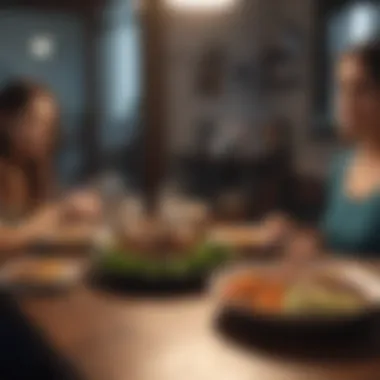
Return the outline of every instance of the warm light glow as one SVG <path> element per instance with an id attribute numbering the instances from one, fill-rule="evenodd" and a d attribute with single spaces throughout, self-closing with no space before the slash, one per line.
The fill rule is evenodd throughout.
<path id="1" fill-rule="evenodd" d="M 33 58 L 40 61 L 46 61 L 52 58 L 55 52 L 55 42 L 53 37 L 47 34 L 42 34 L 40 35 L 36 35 L 31 37 L 28 43 L 29 51 Z"/>
<path id="2" fill-rule="evenodd" d="M 167 5 L 172 8 L 178 10 L 192 10 L 196 11 L 209 10 L 213 11 L 214 10 L 222 10 L 230 8 L 236 4 L 238 0 L 166 0 Z"/>

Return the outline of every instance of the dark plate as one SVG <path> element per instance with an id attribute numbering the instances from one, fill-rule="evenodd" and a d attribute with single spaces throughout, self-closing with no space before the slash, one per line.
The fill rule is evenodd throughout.
<path id="1" fill-rule="evenodd" d="M 197 293 L 203 291 L 208 284 L 209 278 L 216 270 L 230 262 L 232 258 L 229 254 L 225 256 L 217 256 L 215 262 L 203 262 L 192 264 L 185 264 L 185 267 L 174 270 L 169 267 L 168 262 L 160 261 L 160 265 L 156 266 L 153 261 L 140 262 L 137 269 L 115 267 L 114 262 L 110 268 L 107 262 L 102 262 L 102 256 L 105 252 L 102 248 L 98 248 L 96 252 L 100 254 L 100 259 L 94 262 L 89 274 L 89 279 L 92 285 L 110 291 L 114 291 L 119 293 L 134 294 L 141 296 L 172 296 L 189 293 Z M 203 259 L 200 255 L 199 260 Z"/>
<path id="2" fill-rule="evenodd" d="M 379 310 L 367 310 L 354 314 L 342 316 L 333 316 L 319 317 L 315 316 L 305 317 L 287 317 L 265 316 L 253 313 L 246 310 L 230 307 L 226 307 L 219 312 L 215 320 L 218 330 L 230 339 L 247 347 L 256 348 L 283 355 L 298 356 L 322 359 L 363 358 L 363 356 L 380 355 L 380 347 L 378 343 L 378 338 L 374 332 L 377 331 L 376 326 L 379 322 Z"/>

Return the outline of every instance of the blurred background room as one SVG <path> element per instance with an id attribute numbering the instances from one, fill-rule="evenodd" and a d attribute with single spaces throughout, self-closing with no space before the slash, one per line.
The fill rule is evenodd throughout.
<path id="1" fill-rule="evenodd" d="M 179 191 L 209 200 L 225 217 L 256 218 L 271 210 L 287 208 L 305 218 L 314 218 L 322 201 L 321 190 L 331 154 L 338 147 L 334 136 L 331 105 L 333 97 L 332 63 L 339 52 L 352 42 L 373 38 L 378 32 L 379 5 L 374 1 L 343 1 L 289 0 L 285 1 L 235 0 L 206 1 L 166 0 L 154 5 L 155 1 L 105 0 L 46 0 L 10 1 L 2 0 L 0 18 L 0 79 L 3 84 L 14 78 L 28 78 L 47 85 L 58 98 L 61 114 L 61 136 L 59 157 L 56 169 L 63 184 L 72 185 L 107 170 L 117 171 L 128 185 L 139 191 L 150 184 L 143 179 L 148 157 L 159 157 L 156 167 L 149 169 L 149 176 L 161 178 Z"/>
<path id="2" fill-rule="evenodd" d="M 209 325 L 213 299 L 205 290 L 217 266 L 238 262 L 248 252 L 253 262 L 269 258 L 268 250 L 280 261 L 288 253 L 279 243 L 286 245 L 296 235 L 267 231 L 257 221 L 281 210 L 300 222 L 302 232 L 318 221 L 323 208 L 330 160 L 340 148 L 334 122 L 334 63 L 347 47 L 380 37 L 380 2 L 376 0 L 0 0 L 0 260 L 22 268 L 13 272 L 0 265 L 0 356 L 10 356 L 0 364 L 0 379 L 54 379 L 49 375 L 34 376 L 50 359 L 51 351 L 59 352 L 58 369 L 64 356 L 91 379 L 143 380 L 290 379 L 379 379 L 379 359 L 369 370 L 369 377 L 350 370 L 350 363 L 335 367 L 328 378 L 325 363 L 286 365 L 281 355 L 267 360 L 261 353 L 247 359 L 217 341 Z M 193 298 L 166 300 L 120 295 L 91 282 L 97 275 L 129 285 L 136 279 L 154 292 L 161 286 L 174 293 L 190 284 L 204 286 Z M 50 350 L 22 343 L 37 324 Z M 276 278 L 269 290 L 266 307 L 277 308 L 278 294 L 285 294 Z M 167 219 L 155 218 L 161 200 L 168 200 Z M 35 290 L 35 283 L 55 294 L 25 294 L 19 290 Z M 303 263 L 301 255 L 289 255 L 291 263 Z M 3 376 L 3 371 L 25 371 L 17 376 Z M 374 85 L 356 97 L 372 95 Z M 284 265 L 286 282 L 293 273 Z M 149 213 L 142 213 L 142 198 Z M 348 223 L 348 241 L 352 225 Z M 24 360 L 33 367 L 19 364 Z"/>

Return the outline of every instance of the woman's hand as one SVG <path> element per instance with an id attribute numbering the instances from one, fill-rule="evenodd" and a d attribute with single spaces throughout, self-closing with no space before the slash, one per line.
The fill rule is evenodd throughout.
<path id="1" fill-rule="evenodd" d="M 101 218 L 102 214 L 102 203 L 100 198 L 95 192 L 87 191 L 78 191 L 71 194 L 62 202 L 61 207 L 61 215 L 64 221 L 73 221 L 80 222 L 84 221 L 93 222 L 97 221 Z"/>
<path id="2" fill-rule="evenodd" d="M 301 228 L 293 221 L 284 214 L 270 214 L 262 223 L 264 238 L 267 244 L 274 245 L 278 244 L 284 247 L 284 255 L 286 259 L 296 262 L 306 262 L 320 256 L 322 252 L 321 247 L 321 240 L 316 231 Z"/>
<path id="3" fill-rule="evenodd" d="M 274 213 L 267 216 L 261 224 L 262 232 L 265 241 L 269 244 L 279 244 L 287 240 L 296 230 L 296 226 L 294 222 L 287 216 L 283 214 L 278 213 Z"/>
<path id="4" fill-rule="evenodd" d="M 322 255 L 320 239 L 315 231 L 297 231 L 294 235 L 289 238 L 288 243 L 285 250 L 285 257 L 292 261 L 301 262 L 306 262 L 316 258 Z"/>

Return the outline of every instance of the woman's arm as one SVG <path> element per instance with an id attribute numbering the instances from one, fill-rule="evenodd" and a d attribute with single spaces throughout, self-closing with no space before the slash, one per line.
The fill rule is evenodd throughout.
<path id="1" fill-rule="evenodd" d="M 82 236 L 83 239 L 88 239 L 93 232 L 95 226 L 101 218 L 101 204 L 99 198 L 91 192 L 79 192 L 72 195 L 60 202 L 52 203 L 42 206 L 33 214 L 17 226 L 13 226 L 0 225 L 0 251 L 14 251 L 22 249 L 42 239 L 59 239 L 68 234 L 73 239 L 73 228 L 78 229 L 74 235 L 77 240 Z"/>
<path id="2" fill-rule="evenodd" d="M 53 228 L 58 225 L 60 218 L 60 206 L 52 204 L 41 207 L 35 214 L 34 214 L 29 217 L 23 222 L 17 226 L 12 226 L 0 225 L 0 251 L 12 251 L 25 248 L 30 244 L 45 236 Z"/>
<path id="3" fill-rule="evenodd" d="M 275 212 L 268 215 L 262 222 L 260 227 L 264 236 L 266 241 L 268 241 L 268 244 L 277 244 L 287 240 L 293 234 L 294 234 L 297 228 L 297 222 L 285 214 L 277 212 Z"/>
<path id="4" fill-rule="evenodd" d="M 273 244 L 282 246 L 284 250 L 284 256 L 290 259 L 301 260 L 315 257 L 324 253 L 324 242 L 323 235 L 318 228 L 311 228 L 305 227 L 300 223 L 283 214 L 276 213 L 267 217 L 262 224 L 262 228 L 269 244 Z"/>

